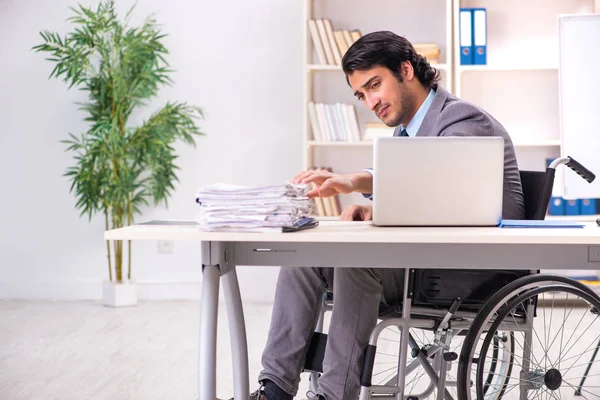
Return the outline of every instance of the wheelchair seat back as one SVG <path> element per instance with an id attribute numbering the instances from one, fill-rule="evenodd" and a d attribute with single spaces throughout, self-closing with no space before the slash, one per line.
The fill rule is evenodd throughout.
<path id="1" fill-rule="evenodd" d="M 413 276 L 412 289 L 413 296 L 412 301 L 412 306 L 422 306 L 432 308 L 449 308 L 457 297 L 461 299 L 462 303 L 459 309 L 467 311 L 479 311 L 490 297 L 499 290 L 520 277 L 531 274 L 529 270 L 481 270 L 467 269 L 457 270 L 435 269 L 424 269 L 422 270 L 414 270 Z"/>

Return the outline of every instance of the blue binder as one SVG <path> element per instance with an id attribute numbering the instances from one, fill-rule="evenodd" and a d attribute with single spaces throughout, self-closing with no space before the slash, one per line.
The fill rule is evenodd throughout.
<path id="1" fill-rule="evenodd" d="M 479 65 L 483 65 L 487 64 L 487 13 L 485 8 L 475 8 L 472 10 L 473 14 L 473 64 Z"/>
<path id="2" fill-rule="evenodd" d="M 586 226 L 584 224 L 578 223 L 572 221 L 554 220 L 505 220 L 503 219 L 500 224 L 500 228 L 583 228 Z"/>
<path id="3" fill-rule="evenodd" d="M 565 204 L 564 200 L 560 197 L 552 197 L 550 201 L 549 209 L 548 211 L 550 215 L 565 215 Z"/>
<path id="4" fill-rule="evenodd" d="M 595 215 L 596 213 L 596 206 L 597 200 L 595 199 L 581 199 L 580 208 L 580 214 L 583 215 Z"/>
<path id="5" fill-rule="evenodd" d="M 471 8 L 460 8 L 459 13 L 459 33 L 460 55 L 460 65 L 471 65 L 474 63 L 473 52 L 473 14 Z"/>
<path id="6" fill-rule="evenodd" d="M 580 205 L 581 201 L 577 199 L 578 200 L 565 200 L 565 215 L 580 215 Z"/>

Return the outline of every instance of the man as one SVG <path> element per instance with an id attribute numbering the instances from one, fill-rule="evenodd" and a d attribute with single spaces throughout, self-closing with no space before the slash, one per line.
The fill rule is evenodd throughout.
<path id="1" fill-rule="evenodd" d="M 330 268 L 306 268 L 282 268 L 278 280 L 270 330 L 262 359 L 263 368 L 258 379 L 262 386 L 251 398 L 274 400 L 290 399 L 296 395 L 309 343 L 317 321 L 321 299 L 325 290 L 332 290 L 335 298 L 323 368 L 316 397 L 332 400 L 343 399 L 356 399 L 359 393 L 359 378 L 368 338 L 376 324 L 380 301 L 384 299 L 388 304 L 401 299 L 404 276 L 404 270 L 358 268 L 334 270 Z M 439 75 L 406 39 L 389 32 L 375 32 L 364 36 L 354 43 L 343 57 L 342 65 L 347 81 L 355 95 L 388 126 L 396 127 L 394 136 L 502 136 L 505 142 L 503 218 L 524 219 L 524 201 L 514 149 L 508 134 L 499 122 L 482 110 L 457 98 L 438 86 Z M 293 179 L 294 183 L 314 183 L 318 186 L 308 195 L 322 197 L 357 192 L 369 197 L 372 190 L 372 169 L 352 174 L 342 175 L 326 172 L 302 172 Z M 342 220 L 371 220 L 372 206 L 353 205 L 345 209 L 341 216 Z M 398 171 L 398 182 L 410 171 Z"/>

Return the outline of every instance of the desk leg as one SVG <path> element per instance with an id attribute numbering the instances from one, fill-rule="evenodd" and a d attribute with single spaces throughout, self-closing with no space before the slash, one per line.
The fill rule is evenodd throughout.
<path id="1" fill-rule="evenodd" d="M 400 353 L 398 368 L 397 384 L 399 391 L 396 396 L 396 400 L 404 400 L 405 380 L 406 376 L 405 375 L 407 356 L 409 343 L 410 324 L 407 323 L 401 328 Z M 402 319 L 410 319 L 411 311 L 411 306 L 412 296 L 409 296 L 410 269 L 408 267 L 405 271 L 403 298 L 403 304 Z"/>
<path id="2" fill-rule="evenodd" d="M 232 358 L 234 385 L 234 400 L 248 399 L 249 395 L 249 380 L 248 351 L 246 331 L 242 304 L 235 265 L 229 271 L 222 276 L 223 288 L 227 311 L 229 326 L 232 351 Z"/>
<path id="3" fill-rule="evenodd" d="M 198 389 L 199 400 L 216 400 L 216 360 L 217 338 L 217 322 L 220 272 L 218 265 L 203 265 L 203 278 L 199 342 L 199 366 Z"/>

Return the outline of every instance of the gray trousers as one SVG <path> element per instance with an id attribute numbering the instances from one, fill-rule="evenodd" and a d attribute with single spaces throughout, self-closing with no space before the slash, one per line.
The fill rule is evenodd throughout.
<path id="1" fill-rule="evenodd" d="M 333 268 L 302 268 L 281 268 L 278 279 L 270 328 L 266 345 L 262 358 L 263 369 L 259 375 L 258 381 L 269 379 L 293 396 L 297 394 L 302 371 L 311 337 L 317 324 L 322 298 L 325 290 L 333 290 L 334 301 L 323 366 L 323 373 L 319 380 L 318 393 L 330 400 L 357 399 L 359 394 L 360 386 L 359 380 L 366 347 L 371 333 L 377 322 L 379 305 L 383 298 L 388 303 L 399 301 L 402 297 L 404 281 L 404 269 L 339 268 L 335 270 L 335 277 Z"/>

